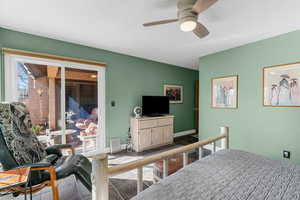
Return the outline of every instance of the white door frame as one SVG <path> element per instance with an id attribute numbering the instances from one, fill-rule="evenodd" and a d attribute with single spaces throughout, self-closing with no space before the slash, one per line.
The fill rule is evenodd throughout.
<path id="1" fill-rule="evenodd" d="M 15 65 L 17 61 L 37 64 L 51 66 L 56 66 L 61 68 L 61 81 L 62 86 L 65 86 L 65 68 L 73 68 L 87 70 L 96 71 L 97 73 L 98 103 L 97 101 L 99 110 L 98 115 L 99 122 L 98 123 L 99 137 L 97 137 L 97 143 L 96 150 L 101 152 L 105 151 L 106 143 L 105 118 L 105 81 L 105 74 L 106 70 L 105 67 L 101 67 L 92 65 L 82 64 L 74 62 L 61 61 L 57 60 L 38 58 L 25 56 L 21 56 L 10 54 L 5 54 L 4 57 L 5 91 L 5 101 L 11 102 L 12 101 L 17 101 L 16 97 L 18 96 L 17 92 L 17 82 L 11 80 L 17 80 L 16 74 L 17 75 Z M 65 87 L 61 87 L 61 111 L 62 121 L 65 121 Z M 62 130 L 65 131 L 65 123 L 62 123 Z M 64 144 L 66 141 L 63 141 Z"/>

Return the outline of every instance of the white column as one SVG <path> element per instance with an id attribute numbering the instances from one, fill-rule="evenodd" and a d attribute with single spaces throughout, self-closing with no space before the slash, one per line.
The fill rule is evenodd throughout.
<path id="1" fill-rule="evenodd" d="M 168 159 L 167 158 L 163 160 L 163 178 L 166 178 L 168 175 Z"/>
<path id="2" fill-rule="evenodd" d="M 108 167 L 108 160 L 106 154 L 103 158 L 103 155 L 99 155 L 101 156 L 94 156 L 92 159 L 92 200 L 108 200 L 109 198 L 109 186 Z"/>
<path id="3" fill-rule="evenodd" d="M 183 155 L 183 167 L 187 166 L 188 164 L 188 152 L 184 152 Z"/>
<path id="4" fill-rule="evenodd" d="M 203 155 L 202 156 L 203 152 L 203 147 L 201 147 L 203 146 L 199 147 L 199 160 L 202 159 Z"/>
<path id="5" fill-rule="evenodd" d="M 137 193 L 139 193 L 143 191 L 143 167 L 139 167 L 141 168 L 137 168 Z"/>
<path id="6" fill-rule="evenodd" d="M 61 136 L 62 140 L 62 144 L 66 144 L 67 140 L 66 129 L 66 123 L 65 118 L 66 110 L 65 105 L 66 107 L 65 96 L 65 67 L 61 67 L 61 100 L 60 101 L 61 105 L 61 131 L 62 135 Z"/>
<path id="7" fill-rule="evenodd" d="M 221 141 L 221 148 L 224 149 L 228 149 L 229 147 L 229 127 L 223 126 L 225 127 L 220 127 L 220 134 L 222 135 L 226 135 L 226 138 L 223 138 Z"/>
<path id="8" fill-rule="evenodd" d="M 216 151 L 216 142 L 212 142 L 212 153 L 215 153 Z"/>

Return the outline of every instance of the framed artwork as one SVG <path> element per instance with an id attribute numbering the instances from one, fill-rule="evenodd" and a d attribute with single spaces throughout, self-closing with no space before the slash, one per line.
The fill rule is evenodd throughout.
<path id="1" fill-rule="evenodd" d="M 215 108 L 225 108 L 234 109 L 238 108 L 238 76 L 234 75 L 236 76 L 230 76 L 213 78 L 212 81 L 212 107 Z"/>
<path id="2" fill-rule="evenodd" d="M 267 67 L 263 68 L 263 106 L 280 107 L 300 107 L 300 90 L 299 86 L 300 74 L 300 63 L 293 63 L 289 64 Z"/>
<path id="3" fill-rule="evenodd" d="M 170 103 L 176 104 L 177 103 L 183 103 L 183 86 L 175 85 L 164 85 L 164 95 L 169 97 Z"/>

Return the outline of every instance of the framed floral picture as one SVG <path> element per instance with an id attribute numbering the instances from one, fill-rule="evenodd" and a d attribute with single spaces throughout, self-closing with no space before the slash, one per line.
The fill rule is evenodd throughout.
<path id="1" fill-rule="evenodd" d="M 299 85 L 300 75 L 300 63 L 293 63 L 289 64 L 267 67 L 263 68 L 263 97 L 264 97 L 263 101 L 263 105 L 273 107 L 300 107 L 300 89 Z"/>
<path id="2" fill-rule="evenodd" d="M 234 109 L 238 108 L 238 76 L 224 76 L 226 77 L 221 77 L 213 78 L 212 81 L 212 107 L 215 108 L 225 108 Z"/>
<path id="3" fill-rule="evenodd" d="M 164 95 L 169 97 L 170 103 L 176 104 L 177 103 L 183 103 L 183 86 L 175 85 L 164 85 Z"/>

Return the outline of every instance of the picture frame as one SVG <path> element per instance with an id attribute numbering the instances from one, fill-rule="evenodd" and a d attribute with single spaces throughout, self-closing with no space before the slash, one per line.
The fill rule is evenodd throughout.
<path id="1" fill-rule="evenodd" d="M 171 104 L 179 104 L 183 103 L 183 86 L 179 85 L 164 85 L 164 96 L 168 96 Z"/>
<path id="2" fill-rule="evenodd" d="M 299 85 L 300 75 L 300 62 L 295 63 L 290 63 L 281 65 L 269 66 L 263 68 L 263 106 L 268 107 L 300 107 L 300 89 Z"/>
<path id="3" fill-rule="evenodd" d="M 211 79 L 211 104 L 212 108 L 236 109 L 238 108 L 238 84 L 239 76 L 237 75 L 233 75 L 229 76 L 217 77 Z"/>

